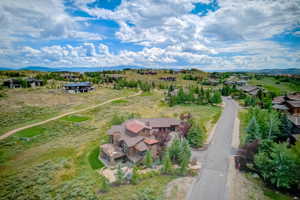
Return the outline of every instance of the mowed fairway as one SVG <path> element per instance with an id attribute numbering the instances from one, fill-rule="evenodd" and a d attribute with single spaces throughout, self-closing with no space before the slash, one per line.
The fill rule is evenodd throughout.
<path id="1" fill-rule="evenodd" d="M 300 86 L 292 83 L 284 82 L 280 82 L 274 78 L 272 77 L 265 77 L 259 80 L 253 79 L 249 81 L 249 84 L 254 85 L 261 85 L 266 89 L 271 92 L 273 92 L 278 95 L 281 95 L 287 93 L 293 92 L 300 91 Z"/>
<path id="2" fill-rule="evenodd" d="M 99 152 L 97 149 L 100 143 L 105 143 L 108 139 L 106 131 L 109 127 L 110 121 L 115 114 L 122 115 L 127 115 L 132 112 L 141 117 L 177 117 L 183 112 L 189 112 L 208 129 L 211 127 L 210 121 L 215 121 L 221 112 L 221 108 L 216 106 L 203 106 L 195 105 L 168 107 L 162 102 L 163 96 L 163 91 L 154 91 L 124 100 L 115 101 L 109 104 L 78 114 L 59 119 L 33 128 L 24 130 L 1 141 L 0 142 L 0 199 L 114 199 L 128 199 L 133 198 L 137 189 L 146 188 L 152 188 L 157 193 L 162 193 L 165 186 L 174 177 L 165 176 L 149 177 L 136 186 L 127 186 L 115 187 L 107 193 L 100 193 L 102 177 L 98 174 L 97 170 L 103 166 L 96 159 Z M 84 103 L 79 103 L 71 106 L 74 110 L 87 105 L 87 102 L 95 104 L 102 100 L 104 101 L 110 98 L 134 93 L 137 91 L 104 89 L 100 89 L 93 94 L 84 94 Z M 26 123 L 25 120 L 18 124 Z M 101 93 L 101 95 L 94 95 Z"/>

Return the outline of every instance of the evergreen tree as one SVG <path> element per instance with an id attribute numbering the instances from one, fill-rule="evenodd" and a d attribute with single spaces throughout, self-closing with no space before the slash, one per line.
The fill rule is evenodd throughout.
<path id="1" fill-rule="evenodd" d="M 285 139 L 290 136 L 292 132 L 292 128 L 293 126 L 290 120 L 288 119 L 287 114 L 284 113 L 280 115 L 280 123 L 279 128 L 281 133 L 281 137 L 284 139 Z"/>
<path id="2" fill-rule="evenodd" d="M 180 162 L 183 162 L 184 159 L 187 159 L 189 161 L 192 155 L 190 146 L 188 141 L 185 138 L 181 140 L 181 150 L 179 156 L 180 154 L 179 158 Z"/>
<path id="3" fill-rule="evenodd" d="M 147 151 L 144 159 L 144 165 L 148 168 L 152 168 L 153 163 L 153 159 L 151 151 Z"/>
<path id="4" fill-rule="evenodd" d="M 162 173 L 167 174 L 171 174 L 172 172 L 172 163 L 170 158 L 169 153 L 167 150 L 165 153 L 162 161 L 163 165 L 161 169 L 162 171 Z"/>
<path id="5" fill-rule="evenodd" d="M 188 158 L 183 157 L 185 158 L 181 159 L 180 166 L 179 171 L 180 169 L 180 174 L 182 175 L 186 175 L 188 168 L 189 161 Z"/>
<path id="6" fill-rule="evenodd" d="M 179 157 L 182 155 L 180 155 L 181 151 L 181 142 L 179 138 L 175 138 L 172 142 L 171 146 L 168 149 L 169 155 L 171 160 L 175 163 L 179 161 Z"/>
<path id="7" fill-rule="evenodd" d="M 219 91 L 215 91 L 212 97 L 211 98 L 211 103 L 216 104 L 218 104 L 222 102 L 222 100 L 221 95 Z"/>
<path id="8" fill-rule="evenodd" d="M 115 175 L 116 177 L 116 183 L 118 184 L 122 184 L 123 183 L 125 178 L 125 174 L 121 168 L 120 164 L 119 166 L 118 164 L 117 170 Z"/>
<path id="9" fill-rule="evenodd" d="M 193 123 L 192 127 L 191 127 L 187 136 L 187 139 L 190 145 L 195 148 L 200 147 L 202 146 L 205 138 L 204 132 L 201 127 L 197 124 Z"/>
<path id="10" fill-rule="evenodd" d="M 256 139 L 260 138 L 260 129 L 259 125 L 256 120 L 255 116 L 254 115 L 248 124 L 247 128 L 246 129 L 247 136 L 246 137 L 246 143 L 250 143 Z"/>

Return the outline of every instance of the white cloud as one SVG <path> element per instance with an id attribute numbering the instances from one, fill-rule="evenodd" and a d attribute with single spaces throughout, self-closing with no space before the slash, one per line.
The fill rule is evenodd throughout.
<path id="1" fill-rule="evenodd" d="M 6 45 L 2 43 L 3 46 L 7 46 L 11 45 L 11 42 L 26 41 L 30 40 L 30 41 L 69 38 L 82 38 L 92 40 L 100 40 L 104 38 L 96 33 L 91 33 L 80 31 L 79 25 L 77 24 L 78 18 L 73 18 L 66 13 L 63 1 L 59 0 L 32 0 L 20 1 L 2 0 L 0 3 L 0 37 L 1 41 L 6 41 Z"/>
<path id="2" fill-rule="evenodd" d="M 97 66 L 130 65 L 139 65 L 155 67 L 182 66 L 205 68 L 259 68 L 284 66 L 295 67 L 299 66 L 299 49 L 285 46 L 269 39 L 274 36 L 287 31 L 293 30 L 300 22 L 300 0 L 279 0 L 275 1 L 257 0 L 248 1 L 232 0 L 218 0 L 220 8 L 214 12 L 210 11 L 206 16 L 200 16 L 189 13 L 194 9 L 194 3 L 200 2 L 209 4 L 210 0 L 123 0 L 121 5 L 113 11 L 99 8 L 91 8 L 86 5 L 95 1 L 93 0 L 73 0 L 74 4 L 83 11 L 87 12 L 91 17 L 72 17 L 67 14 L 62 0 L 50 0 L 40 1 L 36 0 L 20 1 L 2 0 L 0 4 L 0 40 L 4 42 L 0 46 L 0 62 L 9 64 L 18 63 L 19 65 L 33 63 L 55 66 L 69 65 L 74 66 Z M 90 40 L 101 40 L 106 37 L 96 32 L 84 32 L 79 24 L 89 28 L 91 22 L 86 21 L 94 18 L 115 20 L 121 27 L 115 34 L 115 38 L 125 42 L 134 43 L 145 47 L 139 51 L 130 51 L 125 48 L 119 51 L 111 51 L 109 46 L 99 43 L 95 44 Z M 29 46 L 9 48 L 9 44 L 27 40 L 34 41 L 54 39 L 65 39 L 76 38 L 81 41 L 78 45 L 55 45 L 36 48 Z M 9 60 L 14 54 L 17 59 Z M 295 31 L 294 35 L 298 36 L 300 31 Z"/>

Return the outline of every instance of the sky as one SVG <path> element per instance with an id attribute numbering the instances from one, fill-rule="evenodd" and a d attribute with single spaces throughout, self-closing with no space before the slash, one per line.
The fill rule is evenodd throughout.
<path id="1" fill-rule="evenodd" d="M 300 0 L 25 0 L 0 0 L 0 67 L 16 68 L 27 66 L 64 67 L 107 67 L 123 65 L 130 66 L 139 66 L 155 68 L 196 68 L 206 70 L 226 70 L 276 68 L 300 68 Z"/>

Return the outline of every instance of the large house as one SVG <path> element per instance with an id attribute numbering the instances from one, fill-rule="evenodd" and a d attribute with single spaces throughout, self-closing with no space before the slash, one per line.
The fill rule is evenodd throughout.
<path id="1" fill-rule="evenodd" d="M 42 86 L 43 84 L 43 82 L 44 81 L 33 78 L 28 78 L 26 79 L 12 79 L 6 80 L 3 82 L 3 86 L 10 88 L 16 88 L 27 87 L 31 87 Z"/>
<path id="2" fill-rule="evenodd" d="M 40 80 L 33 78 L 27 78 L 26 80 L 29 86 L 32 87 L 41 86 L 45 83 L 41 80 Z"/>
<path id="3" fill-rule="evenodd" d="M 17 79 L 8 79 L 10 80 L 6 80 L 3 82 L 3 86 L 5 87 L 12 88 L 20 88 L 22 87 L 21 80 Z"/>
<path id="4" fill-rule="evenodd" d="M 143 160 L 144 156 L 147 151 L 151 152 L 154 159 L 158 157 L 161 150 L 162 139 L 172 134 L 179 131 L 179 127 L 182 121 L 172 118 L 151 118 L 147 119 L 133 119 L 126 121 L 120 125 L 113 126 L 109 129 L 107 133 L 110 138 L 110 143 L 101 145 L 100 148 L 101 152 L 98 157 L 108 165 L 113 165 L 119 160 L 128 161 L 136 163 Z"/>
<path id="5" fill-rule="evenodd" d="M 297 93 L 290 94 L 288 95 L 275 97 L 272 102 L 273 106 L 274 109 L 287 113 L 288 115 L 289 120 L 293 123 L 294 126 L 293 131 L 295 133 L 300 133 L 300 94 L 299 92 Z"/>
<path id="6" fill-rule="evenodd" d="M 65 84 L 64 87 L 65 91 L 69 93 L 79 93 L 88 92 L 92 90 L 93 90 L 92 83 L 88 82 L 77 82 L 73 83 Z"/>

